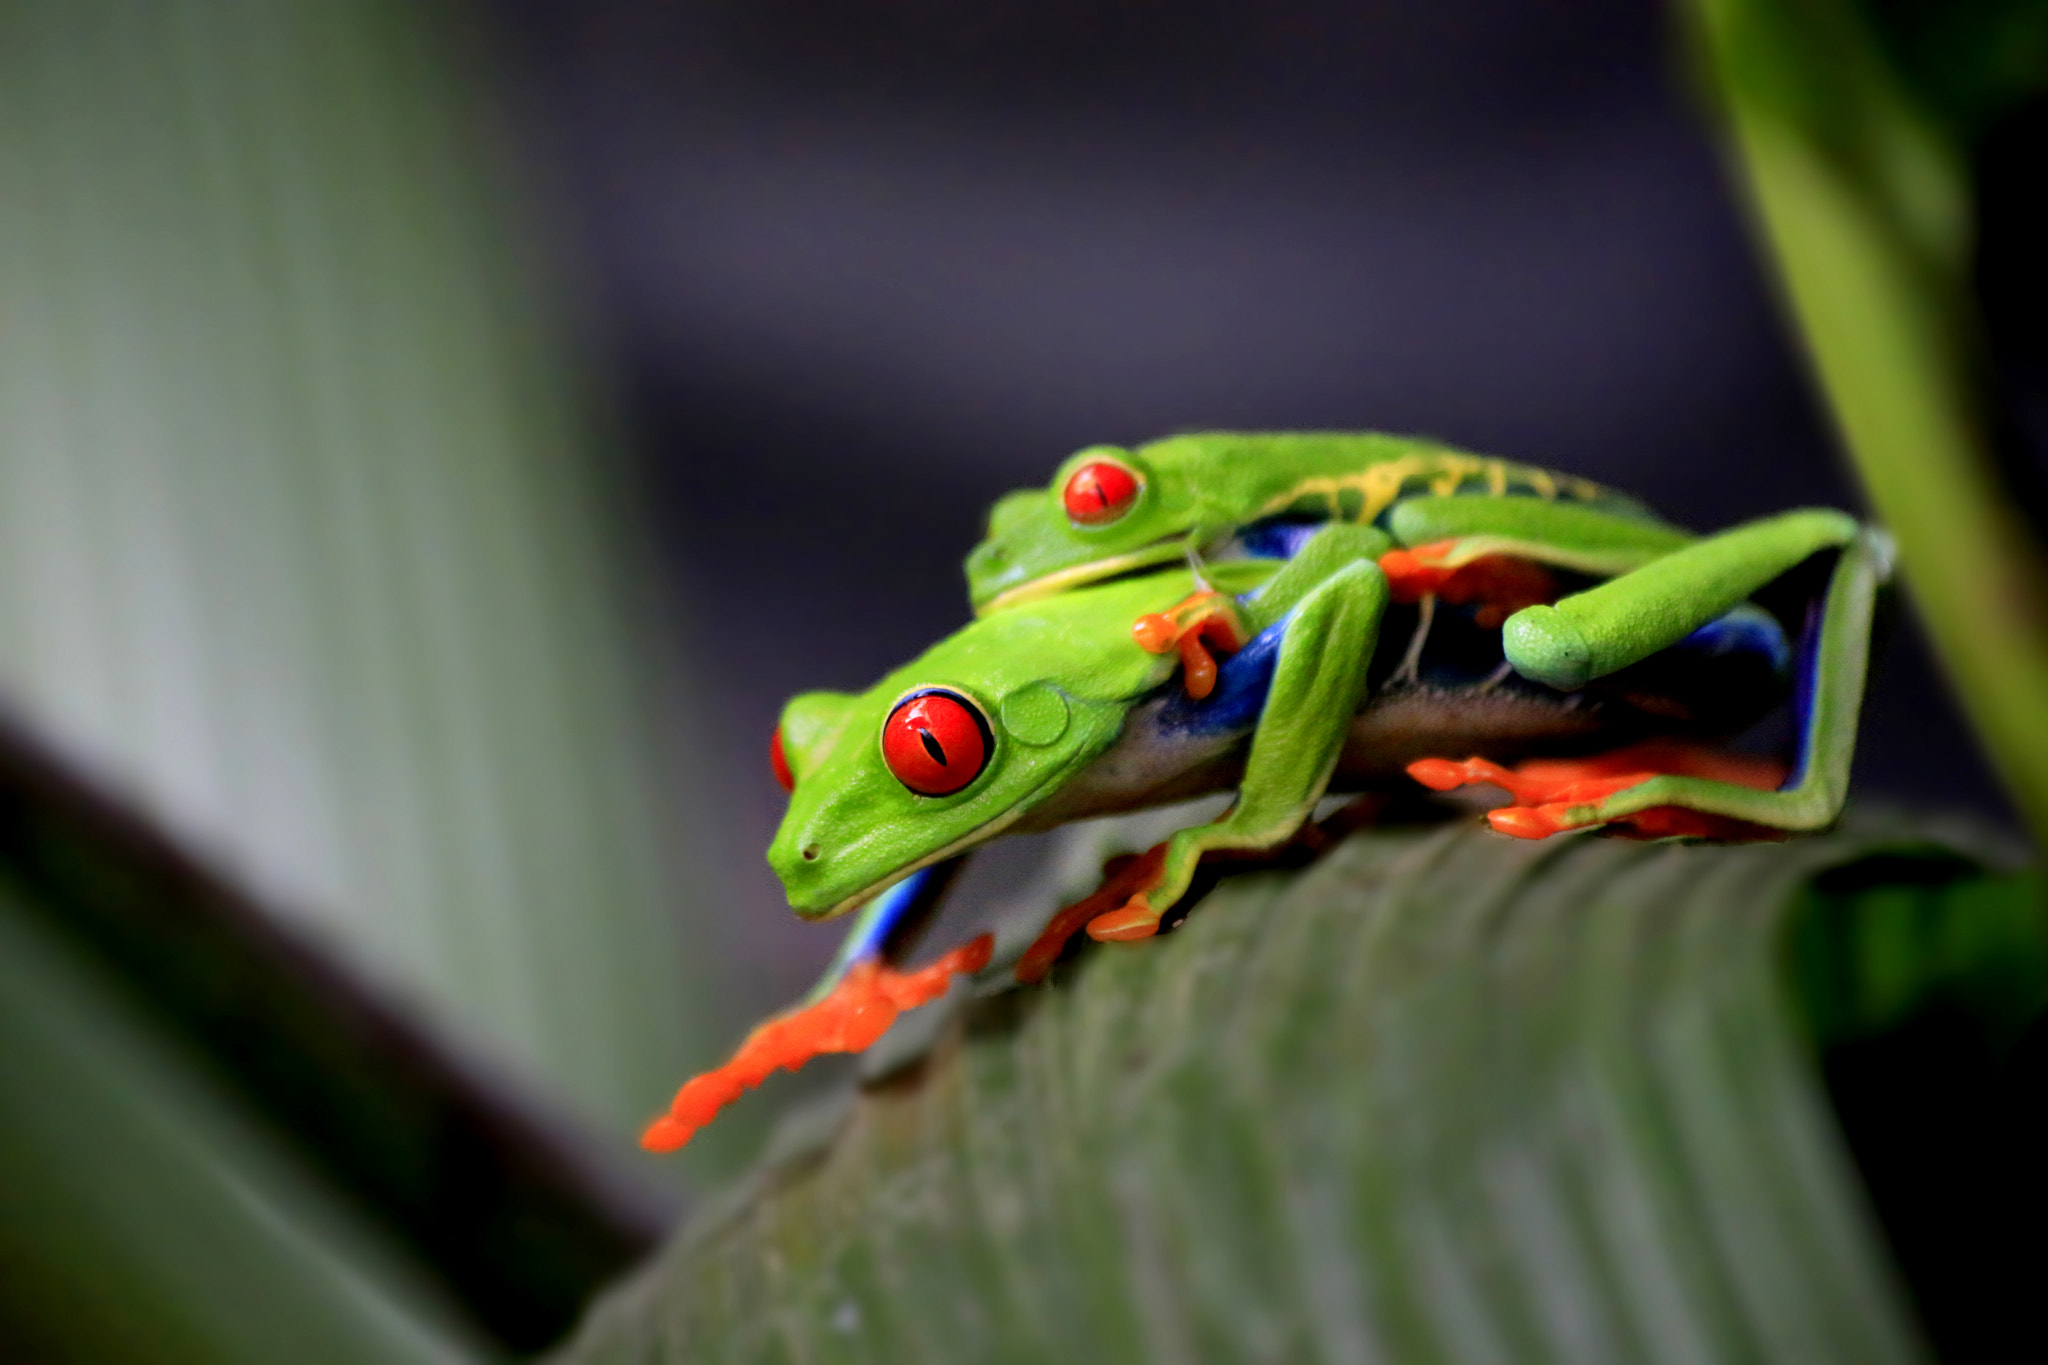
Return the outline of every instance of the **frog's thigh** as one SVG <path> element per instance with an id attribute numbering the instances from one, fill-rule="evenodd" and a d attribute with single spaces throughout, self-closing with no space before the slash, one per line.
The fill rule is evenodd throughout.
<path id="1" fill-rule="evenodd" d="M 1389 591 L 1384 574 L 1372 562 L 1354 562 L 1336 573 L 1299 603 L 1286 629 L 1269 694 L 1260 715 L 1236 803 L 1221 821 L 1177 832 L 1169 841 L 1163 885 L 1152 901 L 1163 909 L 1183 892 L 1204 850 L 1269 846 L 1290 836 L 1321 798 L 1338 761 L 1350 722 L 1364 695 L 1368 670 Z"/>
<path id="2" fill-rule="evenodd" d="M 1819 829 L 1833 822 L 1845 801 L 1866 674 L 1876 592 L 1889 574 L 1889 555 L 1878 533 L 1860 528 L 1841 556 L 1831 578 L 1814 658 L 1800 663 L 1813 669 L 1808 713 L 1803 718 L 1797 779 L 1783 790 L 1766 792 L 1701 778 L 1674 776 L 1656 777 L 1598 802 L 1587 820 L 1573 819 L 1574 824 L 1597 824 L 1653 807 L 1676 806 L 1791 831 Z"/>
<path id="3" fill-rule="evenodd" d="M 1506 620 L 1502 647 L 1509 662 L 1525 677 L 1570 691 L 1670 647 L 1701 626 L 1721 616 L 1775 578 L 1818 551 L 1851 543 L 1860 533 L 1859 523 L 1844 513 L 1825 509 L 1792 512 L 1746 525 L 1700 540 L 1554 605 L 1528 607 Z"/>
<path id="4" fill-rule="evenodd" d="M 1411 547 L 1457 541 L 1459 562 L 1484 555 L 1506 555 L 1600 576 L 1622 574 L 1688 545 L 1696 539 L 1687 532 L 1662 523 L 1579 504 L 1526 497 L 1415 496 L 1398 502 L 1387 514 L 1387 525 L 1400 544 Z"/>

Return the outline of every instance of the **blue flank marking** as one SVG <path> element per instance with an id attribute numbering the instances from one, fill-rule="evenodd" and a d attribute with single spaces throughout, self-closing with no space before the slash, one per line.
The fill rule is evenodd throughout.
<path id="1" fill-rule="evenodd" d="M 1814 706 L 1819 658 L 1819 639 L 1824 619 L 1825 597 L 1809 604 L 1802 632 L 1795 685 L 1794 718 L 1798 731 L 1798 750 L 1792 770 L 1779 790 L 1792 790 L 1805 780 L 1813 755 Z"/>
<path id="2" fill-rule="evenodd" d="M 1700 627 L 1670 648 L 1674 650 L 1702 654 L 1714 658 L 1735 654 L 1757 654 L 1769 657 L 1773 673 L 1784 674 L 1791 662 L 1791 651 L 1783 632 L 1774 618 L 1760 609 L 1743 604 L 1725 615 Z"/>
<path id="3" fill-rule="evenodd" d="M 1313 535 L 1325 527 L 1327 522 L 1278 519 L 1255 522 L 1241 531 L 1236 539 L 1246 554 L 1256 558 L 1291 560 Z"/>

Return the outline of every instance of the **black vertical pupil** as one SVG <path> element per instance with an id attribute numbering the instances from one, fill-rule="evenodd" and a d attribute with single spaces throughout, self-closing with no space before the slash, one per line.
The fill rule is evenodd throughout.
<path id="1" fill-rule="evenodd" d="M 919 736 L 923 746 L 932 759 L 942 767 L 947 766 L 947 759 L 942 746 L 930 729 L 920 727 Z"/>

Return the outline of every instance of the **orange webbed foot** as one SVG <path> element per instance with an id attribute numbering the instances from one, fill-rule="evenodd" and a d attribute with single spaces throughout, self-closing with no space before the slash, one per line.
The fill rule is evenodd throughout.
<path id="1" fill-rule="evenodd" d="M 1132 625 L 1133 637 L 1146 651 L 1160 655 L 1178 648 L 1183 664 L 1183 682 L 1188 695 L 1200 701 L 1213 691 L 1218 669 L 1212 650 L 1233 653 L 1247 642 L 1246 628 L 1232 598 L 1209 589 L 1196 592 L 1164 612 L 1141 617 Z"/>
<path id="2" fill-rule="evenodd" d="M 1060 910 L 1021 958 L 1015 970 L 1016 980 L 1031 985 L 1044 979 L 1073 935 L 1087 927 L 1093 936 L 1095 922 L 1120 913 L 1135 898 L 1142 900 L 1144 894 L 1158 885 L 1163 872 L 1167 844 L 1162 841 L 1139 855 L 1122 854 L 1105 863 L 1103 884 L 1085 898 Z M 1146 937 L 1150 934 L 1134 934 L 1129 937 Z M 1152 932 L 1156 932 L 1157 921 L 1154 917 Z"/>
<path id="3" fill-rule="evenodd" d="M 1510 794 L 1512 804 L 1487 814 L 1492 828 L 1518 838 L 1539 839 L 1568 830 L 1609 823 L 1638 838 L 1690 837 L 1741 840 L 1780 839 L 1785 833 L 1742 820 L 1666 805 L 1625 814 L 1605 823 L 1598 819 L 1599 802 L 1656 777 L 1670 775 L 1700 777 L 1759 790 L 1775 790 L 1782 784 L 1788 769 L 1776 760 L 1727 752 L 1663 738 L 1584 758 L 1528 760 L 1511 769 L 1477 757 L 1460 762 L 1433 758 L 1408 764 L 1410 777 L 1439 792 L 1470 784 L 1490 784 Z"/>
<path id="4" fill-rule="evenodd" d="M 993 936 L 986 933 L 922 968 L 906 972 L 894 970 L 873 957 L 854 964 L 826 998 L 758 1024 L 724 1065 L 690 1079 L 679 1091 L 666 1114 L 650 1123 L 639 1139 L 644 1149 L 662 1154 L 680 1149 L 726 1105 L 780 1068 L 795 1071 L 820 1054 L 862 1052 L 886 1033 L 902 1011 L 924 1005 L 944 994 L 955 975 L 971 975 L 986 967 L 993 950 Z"/>

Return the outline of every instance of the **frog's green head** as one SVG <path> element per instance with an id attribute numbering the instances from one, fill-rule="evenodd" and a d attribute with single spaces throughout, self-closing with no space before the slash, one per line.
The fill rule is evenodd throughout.
<path id="1" fill-rule="evenodd" d="M 790 805 L 767 856 L 798 915 L 819 920 L 851 911 L 909 873 L 996 835 L 1094 759 L 1117 738 L 1131 700 L 1162 680 L 1173 662 L 1145 653 L 1130 637 L 1129 622 L 1144 611 L 1163 609 L 1191 586 L 1186 574 L 1062 595 L 974 622 L 861 694 L 806 693 L 787 703 L 777 735 L 791 786 Z"/>
<path id="2" fill-rule="evenodd" d="M 1001 498 L 991 512 L 988 534 L 966 560 L 970 594 L 976 613 L 983 614 L 1113 576 L 1178 561 L 1200 515 L 1193 481 L 1175 477 L 1151 457 L 1162 442 L 1136 451 L 1113 446 L 1094 446 L 1078 452 L 1062 463 L 1047 488 L 1016 491 Z"/>

